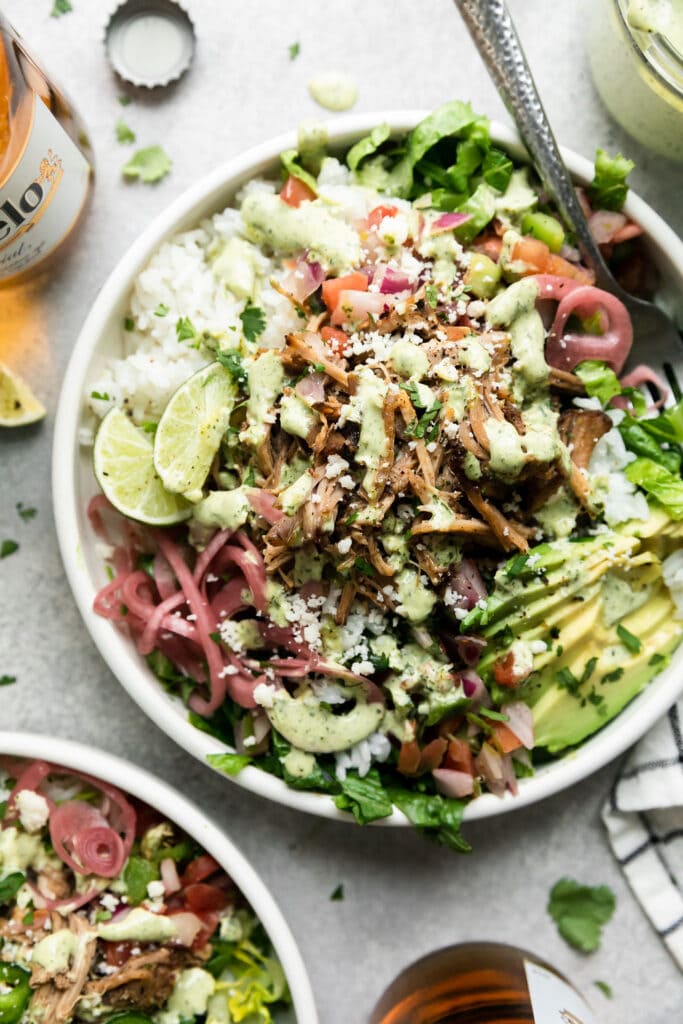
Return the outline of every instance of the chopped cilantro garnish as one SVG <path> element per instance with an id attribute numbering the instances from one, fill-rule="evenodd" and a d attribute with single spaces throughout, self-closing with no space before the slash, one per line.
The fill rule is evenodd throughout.
<path id="1" fill-rule="evenodd" d="M 169 313 L 170 309 L 167 305 L 163 303 L 159 303 L 154 312 L 154 315 L 158 317 L 165 317 Z"/>
<path id="2" fill-rule="evenodd" d="M 613 996 L 613 991 L 611 987 L 607 982 L 600 980 L 596 980 L 594 984 L 605 996 L 606 998 L 611 999 Z"/>
<path id="3" fill-rule="evenodd" d="M 9 904 L 26 880 L 26 875 L 22 872 L 18 871 L 6 875 L 0 882 L 0 906 Z"/>
<path id="4" fill-rule="evenodd" d="M 428 285 L 425 290 L 425 294 L 426 298 L 428 304 L 432 309 L 436 307 L 438 303 L 438 288 L 434 285 Z"/>
<path id="5" fill-rule="evenodd" d="M 659 653 L 654 653 L 648 661 L 648 665 L 653 667 L 661 664 L 667 661 L 667 657 Z"/>
<path id="6" fill-rule="evenodd" d="M 574 696 L 578 696 L 581 686 L 587 682 L 593 673 L 598 660 L 597 657 L 592 657 L 588 661 L 580 678 L 577 678 L 569 667 L 565 666 L 556 673 L 556 679 L 560 688 L 565 689 Z"/>
<path id="7" fill-rule="evenodd" d="M 220 632 L 213 632 L 209 634 L 209 635 L 212 640 L 217 644 L 221 644 L 222 640 Z"/>
<path id="8" fill-rule="evenodd" d="M 22 502 L 18 502 L 16 505 L 16 510 L 21 518 L 26 521 L 33 519 L 37 514 L 38 510 L 34 507 L 24 507 Z"/>
<path id="9" fill-rule="evenodd" d="M 620 667 L 616 669 L 603 675 L 601 681 L 603 683 L 609 683 L 618 681 L 622 677 L 624 673 L 624 669 Z"/>
<path id="10" fill-rule="evenodd" d="M 110 396 L 105 392 L 101 392 L 94 390 L 91 393 L 91 398 L 98 400 L 106 401 L 110 401 Z"/>
<path id="11" fill-rule="evenodd" d="M 242 481 L 243 486 L 252 487 L 255 485 L 255 472 L 254 467 L 250 465 Z"/>
<path id="12" fill-rule="evenodd" d="M 622 625 L 618 623 L 616 632 L 623 645 L 630 651 L 635 654 L 639 653 L 642 648 L 642 643 L 638 637 L 637 637 Z"/>
<path id="13" fill-rule="evenodd" d="M 145 183 L 155 183 L 164 178 L 172 168 L 172 160 L 161 146 L 156 145 L 138 150 L 122 168 L 123 177 L 136 178 Z"/>
<path id="14" fill-rule="evenodd" d="M 73 10 L 70 0 L 54 0 L 54 1 L 51 13 L 51 17 L 59 17 Z"/>
<path id="15" fill-rule="evenodd" d="M 128 317 L 123 320 L 124 328 L 128 332 L 135 330 L 135 324 L 133 319 Z"/>
<path id="16" fill-rule="evenodd" d="M 359 571 L 368 576 L 375 576 L 376 572 L 373 566 L 365 559 L 361 557 L 355 559 L 354 565 Z"/>
<path id="17" fill-rule="evenodd" d="M 614 894 L 607 886 L 590 887 L 569 879 L 562 879 L 553 886 L 547 908 L 548 912 L 555 921 L 561 936 L 572 946 L 584 952 L 592 952 L 599 947 L 601 935 L 601 927 L 611 919 L 616 905 Z"/>
<path id="18" fill-rule="evenodd" d="M 219 350 L 216 353 L 216 360 L 229 371 L 234 380 L 238 383 L 242 384 L 247 381 L 247 374 L 243 364 L 242 355 L 236 350 L 223 351 Z"/>
<path id="19" fill-rule="evenodd" d="M 125 106 L 129 105 L 132 101 L 131 97 L 124 95 L 118 96 L 118 101 L 121 106 Z"/>
<path id="20" fill-rule="evenodd" d="M 29 908 L 25 914 L 22 919 L 22 923 L 25 925 L 32 925 L 34 922 L 34 913 L 32 908 Z"/>
<path id="21" fill-rule="evenodd" d="M 17 677 L 10 675 L 4 674 L 0 676 L 0 687 L 15 684 Z"/>
<path id="22" fill-rule="evenodd" d="M 196 331 L 190 319 L 186 317 L 181 317 L 176 322 L 176 336 L 179 343 L 187 340 L 193 340 L 196 336 Z"/>
<path id="23" fill-rule="evenodd" d="M 339 884 L 330 895 L 330 901 L 340 901 L 344 900 L 344 888 L 343 884 Z"/>
<path id="24" fill-rule="evenodd" d="M 95 923 L 102 923 L 110 920 L 112 916 L 112 912 L 107 910 L 101 909 L 96 912 L 95 917 Z"/>
<path id="25" fill-rule="evenodd" d="M 7 539 L 2 541 L 0 548 L 0 559 L 3 559 L 11 555 L 19 549 L 19 544 L 13 540 Z"/>
<path id="26" fill-rule="evenodd" d="M 351 525 L 356 522 L 360 514 L 357 510 L 349 515 L 345 521 L 345 525 Z"/>
<path id="27" fill-rule="evenodd" d="M 435 401 L 433 405 L 417 420 L 411 421 L 407 426 L 405 432 L 407 436 L 418 438 L 423 438 L 430 442 L 436 440 L 439 431 L 438 416 L 441 406 L 440 401 Z"/>
<path id="28" fill-rule="evenodd" d="M 244 334 L 247 341 L 254 342 L 262 334 L 265 329 L 266 323 L 266 317 L 264 312 L 260 307 L 256 306 L 247 305 L 240 315 Z"/>
<path id="29" fill-rule="evenodd" d="M 122 144 L 131 144 L 136 141 L 136 137 L 135 133 L 126 123 L 123 118 L 119 118 L 116 122 L 115 129 L 117 141 Z"/>
<path id="30" fill-rule="evenodd" d="M 299 56 L 300 52 L 300 43 L 297 41 L 289 45 L 288 51 L 290 60 L 295 60 Z"/>
<path id="31" fill-rule="evenodd" d="M 420 398 L 419 392 L 416 383 L 412 381 L 400 384 L 400 389 L 401 389 L 407 392 L 413 405 L 417 408 L 425 408 L 424 404 Z"/>

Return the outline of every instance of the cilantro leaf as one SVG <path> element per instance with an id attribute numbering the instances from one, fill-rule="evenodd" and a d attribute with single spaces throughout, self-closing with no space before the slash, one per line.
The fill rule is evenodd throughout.
<path id="1" fill-rule="evenodd" d="M 38 512 L 37 508 L 33 507 L 25 507 L 21 501 L 16 504 L 16 509 L 20 517 L 25 521 L 35 518 Z"/>
<path id="2" fill-rule="evenodd" d="M 335 799 L 335 804 L 339 809 L 351 811 L 359 824 L 366 824 L 372 821 L 389 816 L 392 812 L 392 802 L 383 785 L 377 769 L 371 769 L 362 779 L 355 771 L 349 772 L 344 780 L 340 780 L 342 791 Z"/>
<path id="3" fill-rule="evenodd" d="M 430 284 L 425 288 L 425 296 L 428 304 L 432 309 L 436 308 L 439 298 L 437 286 Z"/>
<path id="4" fill-rule="evenodd" d="M 118 96 L 118 101 L 121 106 L 125 106 L 129 105 L 132 101 L 131 97 L 124 95 Z"/>
<path id="5" fill-rule="evenodd" d="M 339 884 L 333 891 L 330 896 L 330 901 L 344 901 L 344 888 L 343 884 Z"/>
<path id="6" fill-rule="evenodd" d="M 136 137 L 135 133 L 126 123 L 123 118 L 119 118 L 116 123 L 115 129 L 117 141 L 122 144 L 131 144 L 136 141 Z"/>
<path id="7" fill-rule="evenodd" d="M 123 322 L 124 328 L 127 332 L 133 331 L 135 328 L 135 323 L 133 319 L 126 317 Z"/>
<path id="8" fill-rule="evenodd" d="M 23 872 L 12 872 L 0 881 L 0 906 L 7 904 L 12 900 L 27 878 Z"/>
<path id="9" fill-rule="evenodd" d="M 11 555 L 19 549 L 19 545 L 15 540 L 5 539 L 0 545 L 0 559 L 3 559 Z"/>
<path id="10" fill-rule="evenodd" d="M 597 209 L 620 211 L 624 204 L 628 190 L 626 180 L 634 165 L 633 161 L 625 158 L 619 153 L 612 159 L 605 150 L 598 149 L 596 154 L 594 178 L 588 188 L 588 194 L 593 206 Z"/>
<path id="11" fill-rule="evenodd" d="M 54 0 L 53 7 L 51 13 L 51 17 L 59 17 L 73 10 L 70 0 Z"/>
<path id="12" fill-rule="evenodd" d="M 160 181 L 170 172 L 172 165 L 172 160 L 161 146 L 157 145 L 138 150 L 122 168 L 123 177 L 136 178 L 145 183 L 154 183 Z"/>
<path id="13" fill-rule="evenodd" d="M 0 687 L 15 684 L 18 677 L 10 675 L 4 674 L 0 676 Z"/>
<path id="14" fill-rule="evenodd" d="M 176 323 L 176 333 L 177 341 L 181 342 L 195 339 L 197 335 L 196 329 L 188 317 L 180 317 Z"/>
<path id="15" fill-rule="evenodd" d="M 154 311 L 154 315 L 161 318 L 167 316 L 170 310 L 168 306 L 163 303 L 159 303 Z"/>
<path id="16" fill-rule="evenodd" d="M 558 881 L 552 888 L 547 908 L 549 914 L 555 920 L 560 934 L 569 945 L 584 952 L 594 952 L 600 945 L 601 927 L 611 919 L 616 905 L 615 895 L 606 885 L 594 887 L 583 885 L 573 880 L 564 878 Z"/>
<path id="17" fill-rule="evenodd" d="M 243 364 L 243 360 L 239 351 L 233 350 L 218 350 L 215 354 L 217 361 L 229 371 L 236 383 L 243 384 L 247 381 L 247 374 Z"/>
<path id="18" fill-rule="evenodd" d="M 613 991 L 611 987 L 607 982 L 600 980 L 594 981 L 594 985 L 604 994 L 606 998 L 611 999 L 613 998 Z"/>
<path id="19" fill-rule="evenodd" d="M 635 654 L 639 653 L 642 649 L 642 643 L 640 639 L 633 634 L 620 623 L 617 626 L 617 635 L 624 646 L 631 652 Z"/>
<path id="20" fill-rule="evenodd" d="M 252 759 L 249 755 L 226 753 L 219 754 L 207 755 L 207 762 L 214 768 L 232 777 L 236 776 L 246 766 L 251 763 Z"/>
<path id="21" fill-rule="evenodd" d="M 247 305 L 240 315 L 244 334 L 247 341 L 251 342 L 255 342 L 265 329 L 266 325 L 266 317 L 264 311 L 258 306 Z"/>
<path id="22" fill-rule="evenodd" d="M 288 51 L 290 60 L 295 60 L 299 56 L 300 52 L 300 43 L 297 41 L 289 45 Z"/>

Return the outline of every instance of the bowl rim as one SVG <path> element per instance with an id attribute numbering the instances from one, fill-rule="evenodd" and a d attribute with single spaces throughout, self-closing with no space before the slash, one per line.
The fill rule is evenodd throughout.
<path id="1" fill-rule="evenodd" d="M 199 842 L 225 869 L 249 903 L 267 932 L 285 973 L 290 991 L 297 1024 L 318 1024 L 318 1017 L 308 973 L 294 937 L 276 901 L 256 870 L 225 833 L 209 819 L 207 815 L 174 788 L 143 768 L 104 750 L 69 740 L 39 734 L 13 731 L 0 731 L 0 753 L 48 761 L 57 765 L 87 773 L 110 783 L 153 806 Z"/>
<path id="2" fill-rule="evenodd" d="M 77 474 L 79 451 L 78 433 L 84 387 L 92 357 L 99 348 L 106 323 L 114 307 L 130 289 L 133 278 L 162 241 L 171 236 L 192 213 L 198 218 L 209 214 L 197 212 L 212 196 L 215 203 L 244 175 L 276 160 L 282 151 L 297 147 L 296 131 L 290 131 L 255 145 L 226 161 L 194 183 L 152 220 L 118 261 L 91 306 L 69 360 L 58 401 L 53 444 L 52 469 L 53 510 L 61 556 L 74 598 L 92 639 L 111 671 L 144 713 L 172 739 L 208 767 L 207 755 L 227 751 L 225 744 L 192 726 L 142 663 L 131 642 L 91 609 L 96 590 L 86 569 L 81 546 Z M 486 794 L 467 804 L 463 818 L 468 822 L 523 808 L 575 784 L 625 752 L 672 705 L 683 690 L 683 672 L 675 673 L 676 660 L 683 670 L 683 647 L 667 668 L 611 722 L 572 753 L 520 781 L 518 796 Z M 291 789 L 284 781 L 249 765 L 232 780 L 245 789 L 287 807 L 339 821 L 354 822 L 350 814 L 338 810 L 329 795 Z M 334 146 L 345 146 L 377 125 L 386 121 L 395 135 L 409 130 L 430 111 L 409 109 L 345 115 L 323 123 Z M 683 242 L 649 205 L 630 190 L 624 209 L 667 256 L 683 284 Z M 511 128 L 491 120 L 491 139 L 519 158 L 529 160 L 517 134 Z M 562 155 L 573 177 L 584 184 L 592 180 L 593 163 L 575 152 L 561 146 Z M 396 807 L 391 815 L 375 823 L 380 826 L 403 826 L 411 823 Z M 627 714 L 638 701 L 638 715 Z"/>

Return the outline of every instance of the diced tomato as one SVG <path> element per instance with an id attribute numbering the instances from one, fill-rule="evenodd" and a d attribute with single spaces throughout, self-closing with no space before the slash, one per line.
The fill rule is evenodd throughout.
<path id="1" fill-rule="evenodd" d="M 571 278 L 583 284 L 592 285 L 595 279 L 593 273 L 571 263 L 562 257 L 550 252 L 549 247 L 540 240 L 527 236 L 523 236 L 515 244 L 511 252 L 511 260 L 525 265 L 521 273 L 523 277 L 536 274 L 548 274 Z"/>
<path id="2" fill-rule="evenodd" d="M 401 745 L 397 766 L 399 772 L 406 775 L 413 775 L 418 772 L 420 761 L 420 749 L 416 740 L 408 742 L 403 742 Z"/>
<path id="3" fill-rule="evenodd" d="M 501 686 L 513 688 L 526 679 L 531 671 L 530 667 L 528 671 L 520 670 L 516 664 L 515 655 L 513 651 L 509 651 L 503 658 L 497 660 L 494 664 L 493 668 L 495 681 Z"/>
<path id="4" fill-rule="evenodd" d="M 126 963 L 131 957 L 131 950 L 135 944 L 132 942 L 121 942 L 117 943 L 104 941 L 103 947 L 106 963 L 110 966 L 115 967 L 119 967 Z"/>
<path id="5" fill-rule="evenodd" d="M 334 355 L 341 357 L 345 356 L 348 349 L 349 341 L 349 336 L 342 330 L 328 326 L 324 326 L 320 332 L 322 337 Z"/>
<path id="6" fill-rule="evenodd" d="M 368 227 L 378 227 L 384 218 L 396 216 L 400 212 L 398 207 L 388 204 L 383 204 L 374 208 L 369 214 L 367 219 Z"/>
<path id="7" fill-rule="evenodd" d="M 336 309 L 340 298 L 341 292 L 346 290 L 363 291 L 368 291 L 368 278 L 363 272 L 354 272 L 339 278 L 331 278 L 325 281 L 322 286 L 322 298 L 329 311 L 332 312 Z"/>
<path id="8" fill-rule="evenodd" d="M 183 892 L 187 908 L 194 913 L 209 911 L 217 911 L 223 909 L 229 903 L 229 898 L 226 892 L 212 885 L 204 883 L 194 883 L 186 887 Z"/>
<path id="9" fill-rule="evenodd" d="M 443 767 L 463 772 L 474 775 L 474 761 L 470 745 L 465 740 L 454 738 L 449 743 L 448 748 Z"/>
<path id="10" fill-rule="evenodd" d="M 220 870 L 220 866 L 214 858 L 207 854 L 203 854 L 191 861 L 183 873 L 180 880 L 183 887 L 185 887 L 205 880 Z"/>
<path id="11" fill-rule="evenodd" d="M 496 722 L 492 724 L 492 734 L 491 738 L 495 744 L 504 755 L 522 747 L 522 743 L 518 738 L 508 727 L 504 722 Z"/>
<path id="12" fill-rule="evenodd" d="M 448 745 L 448 741 L 443 738 L 438 738 L 433 740 L 424 747 L 421 753 L 419 769 L 421 773 L 431 771 L 440 766 L 446 752 Z"/>
<path id="13" fill-rule="evenodd" d="M 309 186 L 299 179 L 290 175 L 281 190 L 280 197 L 284 202 L 293 207 L 299 207 L 302 202 L 315 199 L 315 194 Z"/>

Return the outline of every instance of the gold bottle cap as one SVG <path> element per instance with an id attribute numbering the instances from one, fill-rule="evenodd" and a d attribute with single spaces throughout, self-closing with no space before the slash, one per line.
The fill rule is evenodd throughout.
<path id="1" fill-rule="evenodd" d="M 187 11 L 174 0 L 124 0 L 113 12 L 105 29 L 105 44 L 110 62 L 118 76 L 136 86 L 153 88 L 167 85 L 176 80 L 188 69 L 194 53 L 195 39 L 194 25 Z"/>

